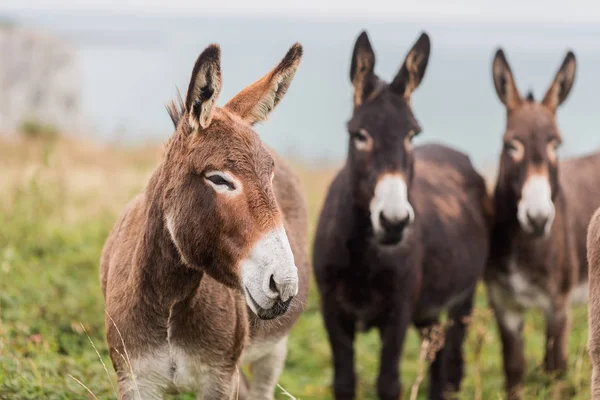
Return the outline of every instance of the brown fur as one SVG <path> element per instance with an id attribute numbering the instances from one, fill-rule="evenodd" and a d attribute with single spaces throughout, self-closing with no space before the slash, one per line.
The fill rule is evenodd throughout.
<path id="1" fill-rule="evenodd" d="M 313 258 L 323 315 L 331 347 L 334 366 L 333 387 L 336 399 L 354 399 L 356 387 L 353 340 L 360 331 L 375 328 L 379 330 L 382 343 L 377 388 L 379 399 L 398 400 L 402 393 L 400 363 L 406 331 L 412 322 L 420 329 L 430 329 L 438 323 L 441 310 L 447 310 L 450 323 L 446 332 L 446 342 L 436 353 L 430 372 L 429 399 L 441 399 L 460 388 L 464 367 L 462 348 L 476 284 L 483 272 L 488 255 L 489 201 L 483 178 L 476 172 L 467 156 L 442 145 L 411 146 L 411 138 L 421 130 L 407 98 L 423 78 L 430 50 L 429 36 L 422 34 L 408 54 L 404 63 L 392 84 L 386 84 L 373 73 L 374 55 L 365 32 L 356 41 L 350 75 L 354 88 L 354 112 L 348 124 L 348 159 L 331 184 L 321 213 L 315 238 Z M 383 234 L 375 232 L 377 223 L 371 207 L 380 181 L 387 178 L 403 180 L 414 217 L 388 222 Z"/>
<path id="2" fill-rule="evenodd" d="M 105 296 L 107 339 L 113 364 L 119 377 L 119 398 L 130 398 L 130 360 L 151 356 L 164 347 L 181 349 L 188 355 L 194 357 L 209 370 L 210 379 L 199 398 L 216 399 L 231 397 L 242 354 L 255 344 L 284 338 L 302 310 L 308 291 L 309 265 L 307 257 L 307 208 L 298 180 L 281 159 L 263 145 L 249 124 L 256 122 L 256 113 L 250 110 L 266 97 L 277 99 L 261 117 L 272 109 L 288 87 L 300 60 L 301 46 L 295 45 L 277 68 L 260 81 L 246 89 L 232 100 L 241 106 L 220 108 L 213 106 L 220 88 L 219 48 L 213 45 L 201 54 L 195 66 L 185 104 L 180 100 L 167 107 L 177 129 L 167 146 L 166 156 L 153 175 L 145 191 L 128 205 L 107 240 L 101 258 L 101 285 Z M 262 234 L 278 224 L 283 224 L 292 249 L 299 276 L 299 290 L 287 313 L 274 321 L 261 321 L 247 308 L 242 292 L 239 263 Z M 220 197 L 208 186 L 202 173 L 207 169 L 232 171 L 243 184 L 242 193 L 232 198 Z M 182 367 L 173 357 L 171 376 L 173 382 Z M 157 396 L 179 388 L 160 387 Z M 272 171 L 276 176 L 271 184 Z"/>
<path id="3" fill-rule="evenodd" d="M 600 314 L 600 208 L 593 216 L 589 226 L 587 238 L 587 255 L 589 266 L 589 297 L 588 314 L 589 334 L 588 344 L 589 354 L 592 365 L 592 400 L 600 400 L 600 321 L 598 317 Z"/>
<path id="4" fill-rule="evenodd" d="M 586 229 L 593 212 L 600 204 L 600 180 L 595 172 L 600 166 L 600 153 L 559 163 L 552 148 L 554 144 L 562 142 L 555 116 L 556 107 L 563 102 L 572 88 L 575 71 L 575 57 L 569 52 L 542 102 L 536 104 L 531 96 L 524 100 L 520 95 L 503 52 L 499 49 L 493 64 L 493 75 L 497 93 L 507 108 L 507 125 L 494 198 L 495 224 L 492 234 L 490 263 L 486 272 L 486 283 L 489 290 L 491 303 L 496 315 L 503 344 L 503 353 L 507 392 L 511 399 L 520 398 L 520 386 L 525 369 L 522 334 L 522 314 L 527 307 L 543 307 L 547 317 L 545 369 L 551 372 L 563 372 L 566 367 L 568 329 L 570 310 L 569 304 L 572 290 L 587 280 L 586 247 Z M 548 234 L 542 237 L 523 232 L 516 217 L 522 188 L 527 179 L 534 174 L 548 179 L 555 212 L 555 217 Z M 511 156 L 513 140 L 518 140 L 523 154 L 516 159 Z"/>

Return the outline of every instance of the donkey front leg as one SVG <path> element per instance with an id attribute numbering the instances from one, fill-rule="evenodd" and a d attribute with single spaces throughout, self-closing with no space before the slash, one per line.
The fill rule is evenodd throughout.
<path id="1" fill-rule="evenodd" d="M 232 368 L 225 368 L 210 375 L 207 380 L 206 385 L 197 394 L 197 400 L 233 400 L 237 398 L 241 387 L 244 383 L 244 379 L 240 370 L 235 366 Z"/>
<path id="2" fill-rule="evenodd" d="M 566 369 L 567 363 L 567 353 L 570 310 L 568 302 L 563 298 L 553 304 L 546 316 L 546 352 L 544 362 L 544 367 L 547 372 L 563 374 Z"/>
<path id="3" fill-rule="evenodd" d="M 355 337 L 355 319 L 341 310 L 334 298 L 328 300 L 324 298 L 323 305 L 323 316 L 331 347 L 334 365 L 334 378 L 333 387 L 336 400 L 353 400 L 355 396 L 355 390 L 356 382 L 354 364 L 354 350 L 353 346 Z"/>
<path id="4" fill-rule="evenodd" d="M 285 360 L 287 352 L 287 336 L 278 341 L 270 352 L 261 358 L 251 363 L 250 365 L 252 373 L 252 381 L 250 388 L 248 400 L 273 400 L 275 387 L 283 370 Z"/>
<path id="5" fill-rule="evenodd" d="M 520 399 L 521 385 L 525 369 L 524 346 L 524 342 L 522 337 L 523 321 L 523 317 L 522 310 L 504 307 L 494 295 L 494 290 L 490 290 L 489 295 L 491 306 L 494 311 L 500 333 L 502 345 L 504 369 L 506 382 L 505 383 L 508 399 L 513 400 Z"/>
<path id="6" fill-rule="evenodd" d="M 122 371 L 117 373 L 118 381 L 117 385 L 118 395 L 117 394 L 118 400 L 161 400 L 164 398 L 166 391 L 166 386 L 158 379 L 151 379 L 154 377 L 159 377 L 158 375 L 154 376 L 150 374 L 143 376 L 139 373 L 139 377 L 132 376 L 129 372 Z"/>
<path id="7" fill-rule="evenodd" d="M 592 377 L 591 382 L 592 400 L 600 400 L 600 322 L 598 319 L 600 316 L 600 302 L 594 296 L 590 296 L 590 303 L 588 309 L 588 319 L 589 329 L 588 344 L 589 356 L 592 366 Z M 590 290 L 592 287 L 590 282 L 590 284 Z"/>
<path id="8" fill-rule="evenodd" d="M 445 393 L 453 393 L 458 392 L 463 378 L 464 369 L 463 345 L 473 306 L 474 290 L 461 301 L 449 309 L 449 316 L 451 321 L 446 333 L 444 348 L 445 354 L 445 367 L 447 379 L 444 389 Z"/>
<path id="9" fill-rule="evenodd" d="M 402 398 L 402 387 L 400 377 L 400 361 L 402 353 L 405 335 L 411 321 L 411 315 L 407 304 L 401 304 L 398 310 L 393 310 L 385 322 L 379 327 L 382 344 L 379 375 L 377 381 L 377 389 L 378 395 L 381 400 L 397 400 Z"/>

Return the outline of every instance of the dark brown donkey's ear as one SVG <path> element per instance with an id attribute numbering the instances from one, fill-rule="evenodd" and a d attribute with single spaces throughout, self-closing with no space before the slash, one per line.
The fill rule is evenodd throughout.
<path id="1" fill-rule="evenodd" d="M 188 112 L 189 122 L 190 126 L 194 129 L 200 127 L 203 129 L 208 127 L 211 123 L 213 110 L 217 98 L 221 89 L 220 48 L 215 44 L 210 44 L 199 56 L 194 66 L 186 97 L 185 107 Z"/>
<path id="2" fill-rule="evenodd" d="M 291 83 L 300 62 L 303 51 L 302 47 L 299 43 L 295 43 L 289 50 L 281 62 L 270 72 L 265 76 L 243 90 L 228 102 L 225 107 L 236 114 L 249 123 L 252 124 L 265 120 L 269 114 L 282 99 Z"/>
<path id="3" fill-rule="evenodd" d="M 363 30 L 357 39 L 354 48 L 351 62 L 350 75 L 350 79 L 354 88 L 354 105 L 358 107 L 370 95 L 376 86 L 378 79 L 374 73 L 375 59 L 375 55 L 369 40 L 367 33 Z"/>
<path id="4" fill-rule="evenodd" d="M 569 51 L 566 56 L 543 100 L 542 103 L 544 105 L 553 112 L 555 112 L 559 105 L 562 104 L 569 94 L 572 88 L 574 82 L 576 71 L 576 60 L 573 52 Z"/>
<path id="5" fill-rule="evenodd" d="M 498 96 L 509 111 L 515 109 L 522 103 L 522 99 L 516 86 L 511 69 L 509 65 L 502 49 L 498 49 L 495 55 L 492 68 L 494 85 Z"/>
<path id="6" fill-rule="evenodd" d="M 431 48 L 430 39 L 426 33 L 422 33 L 421 35 L 407 55 L 403 64 L 398 73 L 391 84 L 391 89 L 405 97 L 408 101 L 412 92 L 419 86 L 424 76 L 428 63 Z"/>

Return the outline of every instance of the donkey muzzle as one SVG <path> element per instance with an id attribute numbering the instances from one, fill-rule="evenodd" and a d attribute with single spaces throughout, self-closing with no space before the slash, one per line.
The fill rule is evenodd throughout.
<path id="1" fill-rule="evenodd" d="M 371 221 L 376 240 L 380 243 L 386 245 L 393 245 L 398 243 L 403 239 L 408 228 L 414 220 L 414 210 L 408 199 L 408 189 L 403 177 L 401 175 L 388 173 L 379 178 L 375 188 L 374 196 L 370 204 Z"/>
<path id="2" fill-rule="evenodd" d="M 283 227 L 279 227 L 263 235 L 264 236 L 256 242 L 249 255 L 241 264 L 242 279 L 246 301 L 250 309 L 261 319 L 271 319 L 284 314 L 287 310 L 293 298 L 298 292 L 298 272 L 287 236 Z"/>

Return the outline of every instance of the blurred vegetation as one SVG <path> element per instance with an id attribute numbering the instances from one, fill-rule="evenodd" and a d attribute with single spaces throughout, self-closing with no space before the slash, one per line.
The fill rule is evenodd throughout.
<path id="1" fill-rule="evenodd" d="M 18 128 L 18 132 L 24 137 L 30 139 L 34 139 L 47 140 L 51 141 L 57 139 L 59 135 L 57 128 L 52 125 L 43 123 L 34 119 L 28 119 L 23 121 Z"/>
<path id="2" fill-rule="evenodd" d="M 161 156 L 161 149 L 151 147 L 127 150 L 57 138 L 54 143 L 20 139 L 0 141 L 0 297 L 0 399 L 80 399 L 93 397 L 75 379 L 79 380 L 99 399 L 116 399 L 113 387 L 115 378 L 104 339 L 104 311 L 98 275 L 98 260 L 103 243 L 118 214 L 133 195 L 142 189 Z M 587 326 L 585 307 L 575 309 L 570 340 L 568 374 L 564 380 L 558 381 L 543 373 L 541 366 L 544 348 L 544 323 L 540 313 L 528 313 L 525 328 L 527 367 L 525 399 L 590 399 L 589 383 L 591 367 L 586 354 Z M 298 399 L 331 399 L 330 385 L 332 376 L 329 347 L 319 311 L 317 292 L 313 283 L 306 310 L 291 334 L 285 371 L 280 381 L 281 386 Z M 504 399 L 500 344 L 492 313 L 487 309 L 484 291 L 480 288 L 470 330 L 465 345 L 467 368 L 460 399 Z M 377 333 L 373 331 L 359 337 L 357 344 L 358 399 L 374 399 L 380 346 Z M 313 233 L 318 211 L 332 175 L 332 171 L 317 171 L 296 165 L 296 169 L 305 187 L 309 200 Z M 423 367 L 419 335 L 412 329 L 407 338 L 402 367 L 402 375 L 406 400 Z M 427 377 L 419 388 L 419 399 L 426 399 Z M 176 398 L 192 400 L 196 397 L 184 394 Z M 277 399 L 287 398 L 278 388 Z M 100 359 L 107 365 L 109 378 Z"/>
<path id="3" fill-rule="evenodd" d="M 0 29 L 11 28 L 16 26 L 16 22 L 11 18 L 7 16 L 0 15 Z"/>

